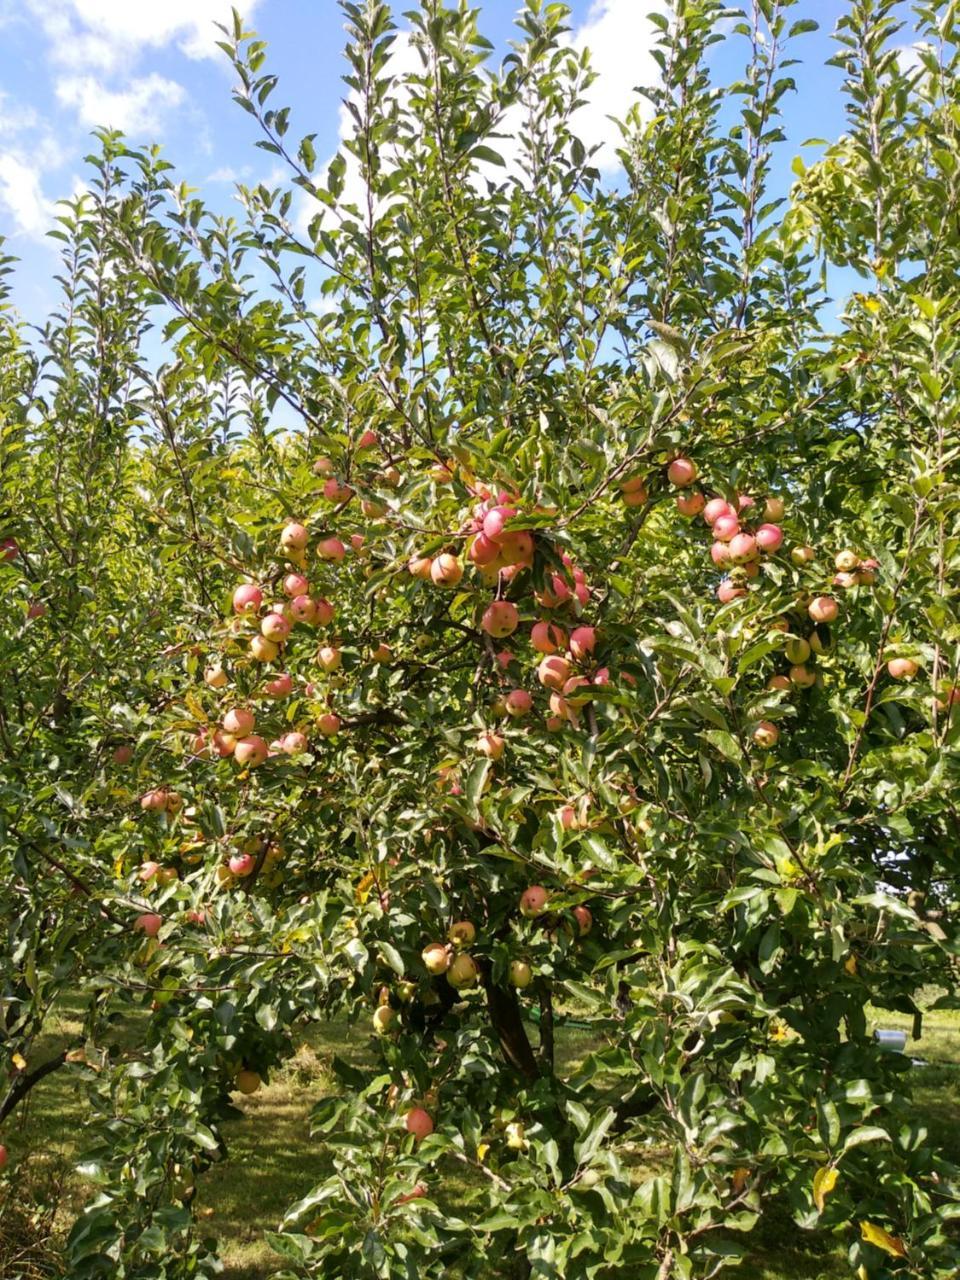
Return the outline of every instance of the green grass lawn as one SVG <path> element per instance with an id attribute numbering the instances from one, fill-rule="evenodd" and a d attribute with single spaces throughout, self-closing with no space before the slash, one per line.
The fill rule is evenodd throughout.
<path id="1" fill-rule="evenodd" d="M 331 1023 L 310 1028 L 293 1059 L 256 1096 L 235 1099 L 244 1116 L 224 1125 L 230 1158 L 206 1172 L 199 1182 L 198 1207 L 203 1223 L 220 1244 L 227 1280 L 262 1280 L 280 1263 L 263 1241 L 263 1232 L 276 1229 L 284 1210 L 326 1174 L 324 1163 L 308 1134 L 307 1118 L 314 1103 L 333 1086 L 328 1064 L 334 1053 L 343 1054 L 349 1030 L 345 1024 Z M 71 1170 L 83 1124 L 83 1101 L 66 1072 L 55 1073 L 35 1089 L 5 1134 L 12 1151 L 31 1153 L 17 1162 L 17 1199 L 0 1190 L 0 1276 L 60 1276 L 54 1262 L 58 1236 L 76 1213 L 85 1189 Z M 946 1151 L 960 1152 L 960 1013 L 936 1013 L 926 1017 L 921 1042 L 908 1041 L 907 1052 L 929 1064 L 914 1069 L 916 1112 L 931 1123 Z M 842 1243 L 799 1231 L 784 1211 L 774 1204 L 752 1238 L 752 1255 L 737 1273 L 745 1280 L 823 1280 L 851 1276 Z M 3 1240 L 19 1234 L 24 1240 L 49 1237 L 49 1249 L 35 1250 L 34 1260 L 3 1253 Z M 38 1055 L 76 1035 L 80 1028 L 67 1011 L 50 1029 L 47 1046 L 38 1048 Z M 584 1033 L 567 1032 L 558 1050 L 575 1060 L 589 1044 Z M 910 1019 L 897 1014 L 877 1011 L 872 1018 L 875 1026 L 910 1029 Z"/>

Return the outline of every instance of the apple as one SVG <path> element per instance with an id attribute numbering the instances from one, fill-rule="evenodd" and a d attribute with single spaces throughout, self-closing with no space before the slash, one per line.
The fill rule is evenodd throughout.
<path id="1" fill-rule="evenodd" d="M 792 686 L 790 680 L 786 675 L 778 674 L 771 677 L 766 686 L 768 690 L 780 692 L 790 690 Z"/>
<path id="2" fill-rule="evenodd" d="M 269 612 L 261 622 L 261 633 L 263 637 L 272 642 L 278 644 L 282 642 L 290 635 L 291 625 L 288 619 L 278 612 Z"/>
<path id="3" fill-rule="evenodd" d="M 479 969 L 476 963 L 469 954 L 462 953 L 453 960 L 446 972 L 447 981 L 458 991 L 476 985 L 479 978 Z"/>
<path id="4" fill-rule="evenodd" d="M 543 658 L 538 666 L 538 679 L 545 687 L 559 691 L 570 677 L 570 665 L 565 659 L 557 655 L 548 655 Z"/>
<path id="5" fill-rule="evenodd" d="M 719 541 L 715 541 L 712 545 L 710 551 L 711 559 L 716 566 L 722 568 L 730 565 L 732 559 L 729 547 L 725 542 Z"/>
<path id="6" fill-rule="evenodd" d="M 327 475 L 332 473 L 334 465 L 332 461 L 326 457 L 320 457 L 313 463 L 313 470 L 315 474 L 321 475 Z"/>
<path id="7" fill-rule="evenodd" d="M 783 499 L 774 496 L 770 496 L 766 498 L 763 512 L 765 519 L 769 521 L 778 522 L 783 519 L 785 512 L 785 503 Z"/>
<path id="8" fill-rule="evenodd" d="M 311 623 L 316 621 L 317 608 L 316 604 L 308 594 L 300 594 L 292 599 L 289 606 L 289 612 L 295 622 Z"/>
<path id="9" fill-rule="evenodd" d="M 586 936 L 591 931 L 593 922 L 592 914 L 586 906 L 578 905 L 573 908 L 572 913 L 578 925 L 580 936 Z"/>
<path id="10" fill-rule="evenodd" d="M 787 659 L 792 664 L 800 664 L 806 662 L 810 655 L 811 651 L 811 646 L 807 639 L 800 637 L 794 637 L 788 640 L 785 649 Z"/>
<path id="11" fill-rule="evenodd" d="M 698 473 L 696 465 L 693 461 L 683 456 L 674 459 L 669 465 L 667 471 L 667 476 L 670 483 L 678 487 L 687 487 L 696 480 Z"/>
<path id="12" fill-rule="evenodd" d="M 320 541 L 317 546 L 317 554 L 321 559 L 338 562 L 343 560 L 346 553 L 346 549 L 342 541 L 335 537 L 328 537 Z"/>
<path id="13" fill-rule="evenodd" d="M 844 573 L 851 573 L 859 567 L 860 563 L 860 558 L 856 552 L 848 549 L 837 553 L 834 560 L 836 571 Z"/>
<path id="14" fill-rule="evenodd" d="M 775 746 L 780 736 L 778 727 L 769 721 L 760 721 L 753 732 L 753 741 L 763 749 L 768 750 Z"/>
<path id="15" fill-rule="evenodd" d="M 285 697 L 291 693 L 294 686 L 292 677 L 287 673 L 281 673 L 273 679 L 265 684 L 264 689 L 265 694 L 270 697 L 277 698 Z"/>
<path id="16" fill-rule="evenodd" d="M 379 442 L 379 438 L 376 432 L 371 429 L 367 429 L 362 432 L 357 442 L 357 449 L 363 450 L 375 447 Z"/>
<path id="17" fill-rule="evenodd" d="M 372 1021 L 375 1033 L 379 1035 L 388 1035 L 397 1029 L 394 1025 L 397 1021 L 397 1013 L 387 1004 L 378 1006 L 373 1015 Z"/>
<path id="18" fill-rule="evenodd" d="M 258 1073 L 250 1069 L 244 1068 L 237 1072 L 234 1082 L 236 1089 L 244 1095 L 251 1095 L 257 1092 L 260 1088 L 262 1083 L 261 1078 Z"/>
<path id="19" fill-rule="evenodd" d="M 560 626 L 546 621 L 539 621 L 532 626 L 530 639 L 533 648 L 539 652 L 548 655 L 554 654 L 566 645 L 567 641 L 566 633 Z"/>
<path id="20" fill-rule="evenodd" d="M 318 650 L 317 659 L 319 664 L 325 673 L 331 673 L 339 669 L 341 665 L 341 654 L 339 650 L 332 646 L 323 646 Z"/>
<path id="21" fill-rule="evenodd" d="M 418 1142 L 431 1134 L 434 1130 L 434 1123 L 429 1113 L 421 1107 L 414 1107 L 407 1112 L 404 1121 L 407 1132 L 413 1135 Z"/>
<path id="22" fill-rule="evenodd" d="M 812 687 L 816 681 L 816 674 L 803 664 L 792 665 L 789 672 L 789 676 L 792 683 L 800 687 Z"/>
<path id="23" fill-rule="evenodd" d="M 517 628 L 519 621 L 519 615 L 516 605 L 508 601 L 496 600 L 491 603 L 483 613 L 481 624 L 483 631 L 495 638 L 503 638 L 513 633 Z"/>
<path id="24" fill-rule="evenodd" d="M 119 766 L 123 766 L 129 763 L 133 757 L 133 747 L 128 744 L 123 744 L 115 748 L 112 754 L 113 763 Z"/>
<path id="25" fill-rule="evenodd" d="M 399 1206 L 413 1201 L 428 1195 L 428 1189 L 425 1183 L 418 1181 L 410 1191 L 400 1196 L 396 1199 L 395 1204 Z"/>
<path id="26" fill-rule="evenodd" d="M 835 599 L 829 596 L 818 596 L 811 601 L 808 607 L 808 614 L 815 623 L 829 623 L 834 621 L 838 614 L 838 605 Z"/>
<path id="27" fill-rule="evenodd" d="M 623 494 L 637 494 L 642 493 L 643 497 L 642 501 L 646 501 L 646 488 L 644 475 L 636 474 L 620 482 L 620 488 Z"/>
<path id="28" fill-rule="evenodd" d="M 460 921 L 453 924 L 448 929 L 447 936 L 449 941 L 458 947 L 468 947 L 474 943 L 476 938 L 476 928 L 470 921 Z"/>
<path id="29" fill-rule="evenodd" d="M 340 717 L 331 712 L 321 713 L 317 720 L 317 727 L 322 736 L 329 737 L 333 737 L 339 732 L 341 725 Z"/>
<path id="30" fill-rule="evenodd" d="M 440 942 L 428 944 L 421 953 L 421 958 L 428 972 L 435 975 L 445 973 L 450 966 L 452 958 L 449 948 Z"/>
<path id="31" fill-rule="evenodd" d="M 536 917 L 542 914 L 547 908 L 549 901 L 549 893 L 543 886 L 534 885 L 527 888 L 521 896 L 519 906 L 521 914 L 528 918 Z"/>
<path id="32" fill-rule="evenodd" d="M 430 572 L 431 579 L 435 585 L 452 588 L 458 585 L 463 575 L 463 566 L 457 557 L 448 553 L 443 553 L 433 561 Z"/>
<path id="33" fill-rule="evenodd" d="M 778 550 L 783 542 L 783 534 L 781 529 L 778 525 L 771 523 L 766 523 L 759 526 L 755 535 L 757 546 L 762 550 L 768 553 L 772 553 Z"/>
<path id="34" fill-rule="evenodd" d="M 430 557 L 412 557 L 408 563 L 408 570 L 411 575 L 421 580 L 426 580 L 431 577 L 433 562 Z"/>
<path id="35" fill-rule="evenodd" d="M 740 532 L 740 525 L 737 516 L 731 512 L 730 514 L 722 514 L 717 516 L 713 523 L 713 533 L 716 540 L 722 542 L 729 542 Z"/>
<path id="36" fill-rule="evenodd" d="M 326 626 L 332 621 L 335 613 L 334 607 L 329 601 L 324 598 L 314 599 L 314 606 L 315 612 L 314 621 L 321 626 Z"/>
<path id="37" fill-rule="evenodd" d="M 228 861 L 228 866 L 231 874 L 239 878 L 243 878 L 250 875 L 254 871 L 256 864 L 256 859 L 251 853 L 238 853 L 231 856 Z"/>
<path id="38" fill-rule="evenodd" d="M 223 718 L 222 725 L 224 730 L 229 734 L 238 738 L 247 736 L 253 732 L 255 725 L 255 718 L 253 712 L 246 708 L 239 707 L 229 710 Z"/>
<path id="39" fill-rule="evenodd" d="M 572 631 L 569 642 L 570 651 L 575 659 L 581 662 L 593 654 L 596 643 L 596 633 L 595 628 L 588 626 L 581 626 Z"/>
<path id="40" fill-rule="evenodd" d="M 5 1145 L 0 1144 L 0 1171 L 8 1164 L 8 1151 Z M 11 558 L 5 556 L 2 558 Z"/>
<path id="41" fill-rule="evenodd" d="M 259 766 L 268 758 L 268 749 L 267 744 L 262 737 L 251 735 L 238 740 L 233 753 L 235 761 L 241 766 L 248 765 L 251 769 Z"/>
<path id="42" fill-rule="evenodd" d="M 156 877 L 160 867 L 156 861 L 148 860 L 141 864 L 137 871 L 137 877 L 142 883 L 147 883 Z"/>
<path id="43" fill-rule="evenodd" d="M 47 605 L 41 601 L 32 601 L 28 606 L 26 614 L 27 619 L 32 620 L 39 619 L 46 615 L 47 611 Z"/>
<path id="44" fill-rule="evenodd" d="M 894 658 L 887 662 L 887 671 L 892 678 L 910 680 L 916 675 L 919 669 L 918 664 L 914 661 L 908 658 Z"/>
<path id="45" fill-rule="evenodd" d="M 204 681 L 207 686 L 211 688 L 217 689 L 225 687 L 228 682 L 228 675 L 220 665 L 207 667 L 204 673 Z"/>
<path id="46" fill-rule="evenodd" d="M 262 635 L 256 635 L 251 638 L 250 645 L 250 651 L 253 658 L 260 662 L 271 662 L 279 655 L 279 646 L 273 641 L 268 639 Z"/>
<path id="47" fill-rule="evenodd" d="M 516 719 L 529 713 L 533 705 L 533 700 L 530 693 L 522 689 L 514 689 L 507 696 L 505 700 L 505 709 L 507 714 Z"/>
<path id="48" fill-rule="evenodd" d="M 254 613 L 258 612 L 262 602 L 262 592 L 255 584 L 242 584 L 235 589 L 232 599 L 233 609 L 237 614 Z"/>
<path id="49" fill-rule="evenodd" d="M 300 595 L 308 594 L 309 589 L 309 584 L 307 578 L 302 574 L 298 572 L 291 572 L 284 577 L 282 584 L 283 592 L 291 599 Z"/>
<path id="50" fill-rule="evenodd" d="M 812 547 L 804 545 L 795 547 L 791 551 L 791 559 L 796 567 L 802 567 L 812 562 L 815 558 L 816 553 Z"/>
<path id="51" fill-rule="evenodd" d="M 283 735 L 279 740 L 279 749 L 283 754 L 296 755 L 305 752 L 308 748 L 308 741 L 306 737 L 303 733 L 296 731 L 292 731 Z"/>
<path id="52" fill-rule="evenodd" d="M 383 664 L 391 661 L 393 654 L 391 648 L 386 644 L 381 642 L 373 651 L 371 655 L 371 660 L 376 663 Z"/>
<path id="53" fill-rule="evenodd" d="M 281 546 L 287 550 L 301 550 L 306 547 L 308 539 L 308 532 L 302 524 L 291 522 L 286 525 L 281 532 L 280 539 Z"/>
<path id="54" fill-rule="evenodd" d="M 0 562 L 8 562 L 16 559 L 19 554 L 19 547 L 15 539 L 8 537 L 0 540 Z"/>
<path id="55" fill-rule="evenodd" d="M 482 734 L 477 743 L 477 750 L 484 756 L 493 761 L 499 760 L 503 755 L 505 747 L 505 741 L 499 734 L 489 731 Z"/>
<path id="56" fill-rule="evenodd" d="M 497 542 L 503 533 L 507 521 L 516 514 L 516 510 L 506 506 L 498 506 L 493 508 L 484 515 L 482 526 L 482 534 L 492 542 Z"/>
<path id="57" fill-rule="evenodd" d="M 387 507 L 379 502 L 368 498 L 361 501 L 361 510 L 363 515 L 369 519 L 379 519 L 386 515 Z"/>
<path id="58" fill-rule="evenodd" d="M 726 578 L 718 585 L 716 594 L 719 601 L 724 604 L 729 603 L 736 599 L 744 597 L 748 594 L 747 588 L 737 586 L 731 579 Z"/>
<path id="59" fill-rule="evenodd" d="M 493 541 L 481 532 L 471 541 L 467 554 L 472 563 L 480 567 L 491 565 L 501 556 L 502 549 L 499 544 Z"/>
<path id="60" fill-rule="evenodd" d="M 164 789 L 155 788 L 144 793 L 140 798 L 140 806 L 144 811 L 161 812 L 166 810 L 167 806 L 167 793 Z"/>
<path id="61" fill-rule="evenodd" d="M 724 499 L 717 497 L 707 502 L 702 511 L 704 521 L 711 527 L 720 516 L 727 516 L 736 519 L 736 510 Z"/>
<path id="62" fill-rule="evenodd" d="M 143 933 L 149 938 L 154 938 L 158 935 L 163 923 L 163 917 L 155 913 L 143 913 L 137 917 L 134 923 L 135 930 Z"/>
<path id="63" fill-rule="evenodd" d="M 530 964 L 522 960 L 513 960 L 510 964 L 508 973 L 510 984 L 518 989 L 523 989 L 529 986 L 533 980 L 533 972 Z"/>
<path id="64" fill-rule="evenodd" d="M 678 511 L 685 517 L 694 517 L 704 510 L 706 501 L 704 496 L 701 492 L 697 491 L 689 494 L 678 494 L 675 500 Z"/>

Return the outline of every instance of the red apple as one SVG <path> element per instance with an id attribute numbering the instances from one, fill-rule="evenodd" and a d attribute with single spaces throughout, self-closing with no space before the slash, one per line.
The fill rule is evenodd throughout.
<path id="1" fill-rule="evenodd" d="M 251 654 L 256 661 L 265 662 L 273 661 L 279 655 L 279 648 L 278 644 L 262 635 L 256 635 L 251 638 L 250 649 Z"/>
<path id="2" fill-rule="evenodd" d="M 294 685 L 292 677 L 286 673 L 281 673 L 273 679 L 265 684 L 264 691 L 266 695 L 275 698 L 280 698 L 288 695 L 292 692 Z"/>
<path id="3" fill-rule="evenodd" d="M 242 766 L 247 765 L 251 768 L 259 767 L 267 758 L 268 754 L 268 746 L 263 738 L 255 735 L 251 735 L 238 740 L 233 753 L 235 761 Z"/>
<path id="4" fill-rule="evenodd" d="M 531 633 L 531 643 L 534 649 L 542 653 L 550 655 L 555 653 L 566 645 L 567 641 L 566 633 L 560 626 L 546 621 L 539 621 L 532 626 Z"/>
<path id="5" fill-rule="evenodd" d="M 589 626 L 583 626 L 574 629 L 570 636 L 569 644 L 571 653 L 575 659 L 581 662 L 593 654 L 596 643 L 596 632 L 594 628 Z"/>
<path id="6" fill-rule="evenodd" d="M 231 873 L 238 878 L 243 878 L 249 876 L 254 871 L 256 864 L 256 859 L 252 854 L 246 853 L 238 853 L 231 856 L 228 862 L 228 866 Z"/>
<path id="7" fill-rule="evenodd" d="M 307 578 L 303 574 L 296 572 L 291 572 L 284 577 L 282 585 L 284 593 L 291 598 L 302 595 L 307 594 L 309 590 L 309 586 Z"/>
<path id="8" fill-rule="evenodd" d="M 317 657 L 319 664 L 326 673 L 331 673 L 339 669 L 341 665 L 341 652 L 333 646 L 325 645 L 318 650 Z"/>
<path id="9" fill-rule="evenodd" d="M 783 542 L 783 532 L 777 524 L 765 523 L 758 527 L 755 536 L 757 545 L 765 552 L 772 553 L 778 550 Z"/>
<path id="10" fill-rule="evenodd" d="M 573 908 L 572 913 L 578 925 L 580 936 L 585 936 L 591 931 L 593 922 L 592 914 L 586 906 L 578 905 Z"/>
<path id="11" fill-rule="evenodd" d="M 736 510 L 724 499 L 717 497 L 707 502 L 703 510 L 704 521 L 709 525 L 713 525 L 719 516 L 729 516 L 736 520 Z"/>
<path id="12" fill-rule="evenodd" d="M 434 560 L 430 572 L 430 577 L 435 585 L 451 588 L 456 587 L 462 578 L 463 572 L 462 564 L 456 556 L 448 553 L 443 553 Z"/>
<path id="13" fill-rule="evenodd" d="M 481 623 L 482 629 L 494 638 L 503 638 L 511 634 L 516 630 L 519 620 L 518 608 L 510 601 L 496 600 L 489 605 L 484 612 Z"/>
<path id="14" fill-rule="evenodd" d="M 280 539 L 281 546 L 287 550 L 301 550 L 306 547 L 308 539 L 308 532 L 302 524 L 291 522 L 286 525 L 281 532 Z"/>
<path id="15" fill-rule="evenodd" d="M 224 730 L 229 734 L 236 737 L 245 737 L 252 733 L 255 726 L 255 718 L 253 712 L 247 708 L 240 707 L 229 710 L 223 718 L 222 725 Z"/>
<path id="16" fill-rule="evenodd" d="M 331 712 L 327 712 L 320 715 L 317 720 L 317 727 L 319 731 L 323 736 L 328 737 L 334 736 L 338 733 L 341 726 L 341 722 L 340 717 Z"/>
<path id="17" fill-rule="evenodd" d="M 514 689 L 507 696 L 505 700 L 505 708 L 508 715 L 517 718 L 521 717 L 529 713 L 533 705 L 533 699 L 528 691 L 521 689 Z"/>
<path id="18" fill-rule="evenodd" d="M 233 609 L 238 614 L 258 612 L 262 602 L 262 592 L 255 584 L 242 584 L 236 588 L 233 594 Z"/>
<path id="19" fill-rule="evenodd" d="M 549 893 L 545 887 L 538 885 L 534 885 L 527 888 L 521 896 L 519 907 L 521 914 L 528 918 L 536 917 L 542 914 L 547 908 L 549 900 Z"/>
<path id="20" fill-rule="evenodd" d="M 697 479 L 698 471 L 695 462 L 685 457 L 681 456 L 674 459 L 669 465 L 667 471 L 667 476 L 670 483 L 678 487 L 687 487 Z"/>
<path id="21" fill-rule="evenodd" d="M 545 687 L 555 690 L 561 689 L 566 681 L 570 676 L 570 665 L 565 659 L 557 655 L 548 655 L 542 659 L 538 667 L 538 679 Z"/>
<path id="22" fill-rule="evenodd" d="M 706 503 L 704 496 L 700 491 L 687 494 L 676 495 L 676 506 L 681 515 L 688 517 L 694 517 L 704 511 Z"/>
<path id="23" fill-rule="evenodd" d="M 412 1134 L 418 1142 L 430 1135 L 434 1130 L 434 1123 L 428 1112 L 420 1107 L 414 1107 L 407 1112 L 405 1118 L 405 1127 L 408 1133 Z"/>
<path id="24" fill-rule="evenodd" d="M 779 730 L 776 725 L 769 721 L 760 721 L 753 731 L 753 741 L 763 749 L 768 750 L 775 746 L 780 736 Z"/>
<path id="25" fill-rule="evenodd" d="M 163 919 L 159 914 L 153 913 L 143 913 L 137 917 L 134 923 L 135 930 L 144 933 L 147 937 L 152 938 L 156 937 L 162 927 Z"/>
<path id="26" fill-rule="evenodd" d="M 317 554 L 321 559 L 340 562 L 344 559 L 346 549 L 341 540 L 335 537 L 328 537 L 320 541 L 317 546 Z"/>
<path id="27" fill-rule="evenodd" d="M 838 614 L 838 606 L 836 600 L 829 596 L 821 596 L 813 598 L 808 607 L 808 614 L 815 623 L 829 623 L 834 621 Z"/>
<path id="28" fill-rule="evenodd" d="M 890 676 L 895 679 L 903 679 L 910 680 L 916 675 L 919 669 L 918 664 L 914 661 L 908 658 L 894 658 L 887 662 L 887 669 Z"/>

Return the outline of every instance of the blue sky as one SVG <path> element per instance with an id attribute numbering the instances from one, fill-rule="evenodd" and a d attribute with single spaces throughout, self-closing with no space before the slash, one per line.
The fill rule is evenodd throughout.
<path id="1" fill-rule="evenodd" d="M 0 37 L 5 52 L 0 67 L 0 234 L 8 236 L 7 249 L 21 259 L 14 281 L 14 302 L 28 321 L 39 322 L 55 298 L 56 243 L 43 237 L 55 213 L 55 200 L 83 188 L 85 155 L 91 148 L 90 130 L 99 123 L 121 127 L 134 142 L 159 141 L 183 180 L 200 189 L 212 207 L 229 209 L 233 182 L 270 180 L 273 159 L 254 147 L 255 125 L 230 99 L 232 72 L 215 44 L 214 22 L 229 16 L 229 0 L 38 0 L 0 0 Z M 294 106 L 293 134 L 317 132 L 317 154 L 330 157 L 336 149 L 340 124 L 342 19 L 335 0 L 247 0 L 241 12 L 270 44 L 270 67 L 282 77 L 276 100 Z M 573 0 L 573 40 L 591 47 L 600 78 L 580 129 L 587 141 L 602 142 L 613 134 L 605 116 L 623 112 L 634 84 L 654 78 L 647 14 L 657 0 Z M 802 64 L 792 69 L 800 90 L 786 107 L 787 145 L 776 169 L 782 189 L 790 182 L 790 160 L 810 136 L 834 137 L 844 128 L 839 72 L 822 65 L 834 48 L 829 36 L 844 0 L 800 0 L 794 16 L 816 18 L 822 30 L 796 42 Z M 501 48 L 509 38 L 517 0 L 481 0 L 483 31 Z M 715 49 L 716 73 L 721 80 L 733 78 L 743 55 L 741 42 L 731 38 Z"/>

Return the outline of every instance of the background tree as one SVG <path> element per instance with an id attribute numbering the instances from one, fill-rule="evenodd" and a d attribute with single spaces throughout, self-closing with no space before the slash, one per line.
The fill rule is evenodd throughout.
<path id="1" fill-rule="evenodd" d="M 230 1089 L 250 1090 L 290 1053 L 295 1026 L 344 1012 L 377 1041 L 376 1067 L 335 1062 L 342 1090 L 313 1116 L 333 1172 L 292 1207 L 273 1243 L 296 1276 L 489 1275 L 493 1256 L 505 1275 L 708 1277 L 735 1263 L 765 1206 L 785 1199 L 801 1228 L 844 1232 L 861 1275 L 951 1276 L 956 1268 L 956 1169 L 907 1115 L 908 1073 L 867 1036 L 867 1004 L 915 1012 L 922 985 L 953 1005 L 956 973 L 956 512 L 957 40 L 953 10 L 916 6 L 917 67 L 903 70 L 893 3 L 853 3 L 837 32 L 851 127 L 782 201 L 769 186 L 794 47 L 811 24 L 801 5 L 761 0 L 723 37 L 719 3 L 679 3 L 658 23 L 661 82 L 622 122 L 622 182 L 606 186 L 575 132 L 590 63 L 564 43 L 565 7 L 527 0 L 512 53 L 494 69 L 474 11 L 424 0 L 409 16 L 418 70 L 396 76 L 389 5 L 345 3 L 351 137 L 321 176 L 311 134 L 295 142 L 261 43 L 236 20 L 223 41 L 264 148 L 289 165 L 290 188 L 242 188 L 242 220 L 213 216 L 159 157 L 104 133 L 92 196 L 64 216 L 66 306 L 35 356 L 8 326 L 4 408 L 5 580 L 18 607 L 3 667 L 3 904 L 11 935 L 4 991 L 10 1112 L 38 1075 L 29 1046 L 56 998 L 79 987 L 89 996 L 88 1039 L 63 1063 L 87 1088 L 97 1121 L 86 1170 L 101 1189 L 69 1240 L 71 1276 L 189 1276 L 215 1269 L 188 1211 L 195 1176 L 221 1156 Z M 822 268 L 836 263 L 863 276 L 836 334 L 826 329 Z M 711 81 L 706 58 L 719 38 L 743 40 L 747 69 L 724 96 Z M 556 1034 L 571 1015 L 590 1031 L 586 1054 L 571 1065 Z M 673 1150 L 667 1168 L 637 1171 L 637 1151 L 652 1139 Z M 472 1171 L 462 1204 L 442 1195 L 454 1164 Z M 139 1026 L 136 1052 L 116 1046 L 117 1019 Z M 160 362 L 145 329 L 159 317 L 166 326 Z"/>

